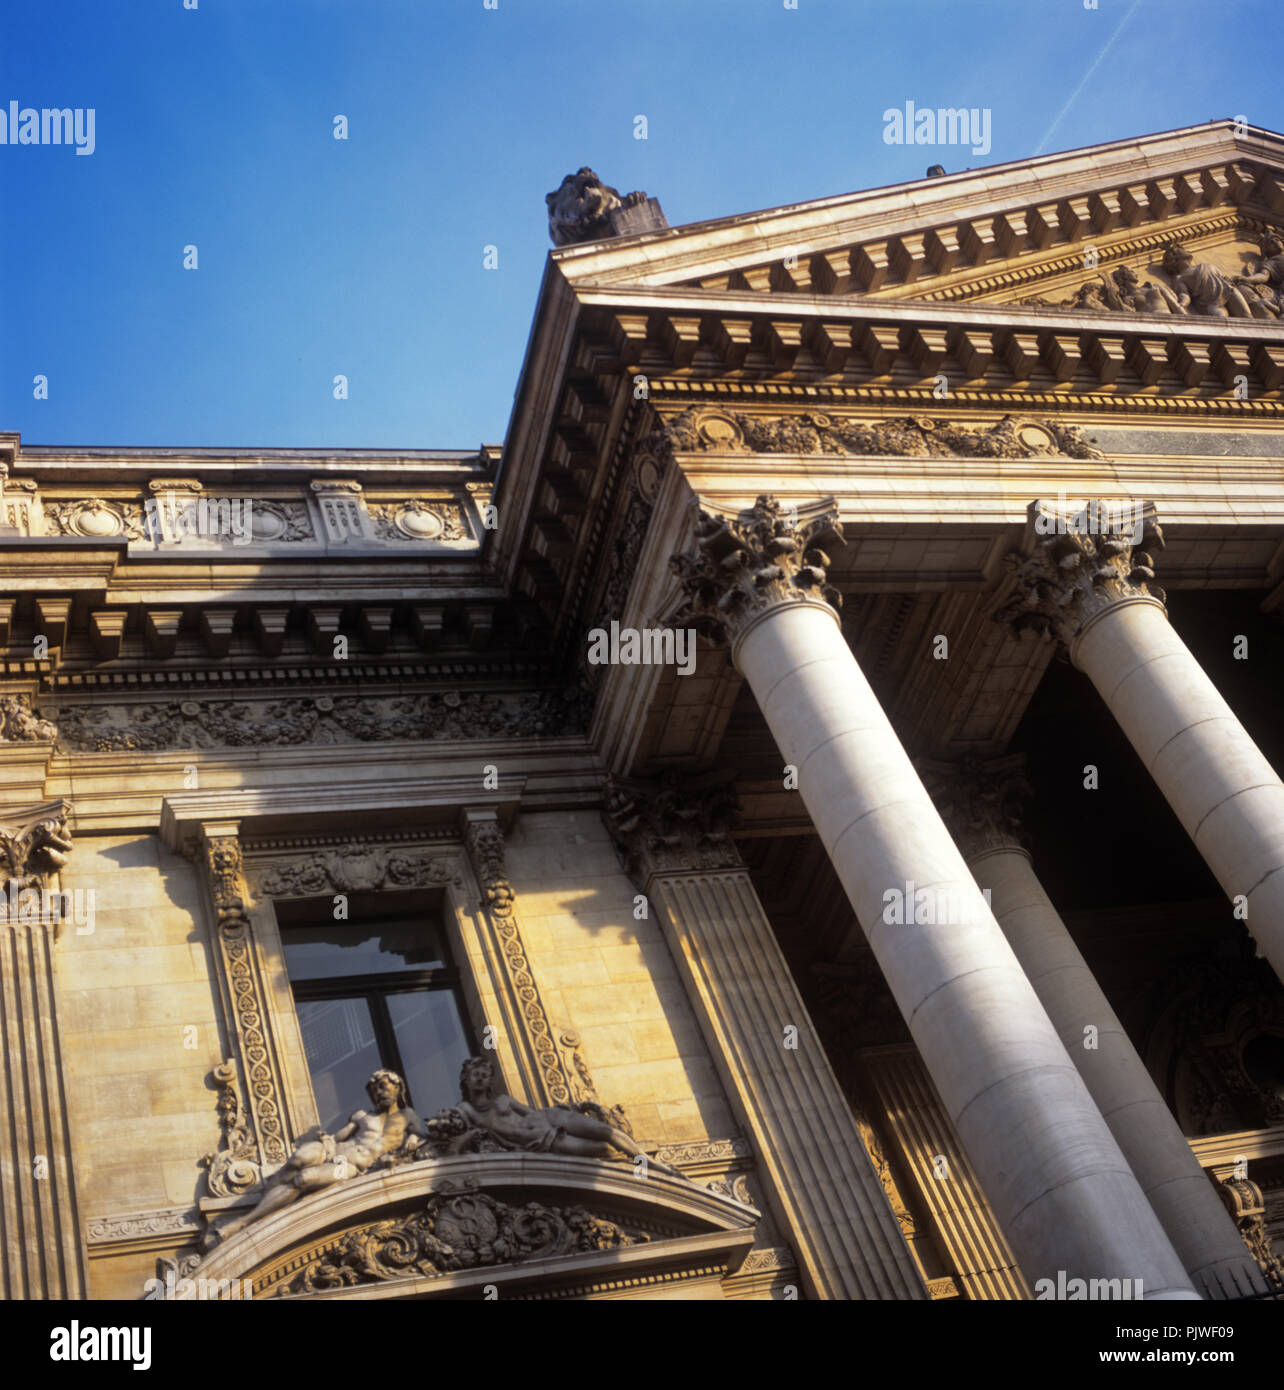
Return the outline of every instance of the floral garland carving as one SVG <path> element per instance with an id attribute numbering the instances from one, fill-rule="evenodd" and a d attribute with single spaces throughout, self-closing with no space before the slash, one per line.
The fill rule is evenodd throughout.
<path id="1" fill-rule="evenodd" d="M 67 751 L 164 751 L 186 749 L 350 744 L 398 740 L 463 739 L 490 736 L 529 737 L 584 732 L 592 696 L 578 686 L 566 690 L 495 694 L 450 692 L 391 697 L 326 696 L 285 698 L 260 702 L 188 699 L 163 703 L 66 705 L 58 711 L 60 746 Z"/>

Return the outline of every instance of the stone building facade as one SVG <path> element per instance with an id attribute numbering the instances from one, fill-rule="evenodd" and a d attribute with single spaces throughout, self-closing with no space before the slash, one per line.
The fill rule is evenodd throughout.
<path id="1" fill-rule="evenodd" d="M 1284 1285 L 1284 794 L 1278 689 L 1284 646 L 1284 138 L 1260 129 L 1213 125 L 672 229 L 652 198 L 621 197 L 583 169 L 549 198 L 554 238 L 505 445 L 476 451 L 52 449 L 0 434 L 0 771 L 6 890 L 1 970 L 5 1298 L 255 1297 L 1005 1299 L 1076 1296 L 1076 1280 L 1148 1298 L 1268 1298 Z"/>

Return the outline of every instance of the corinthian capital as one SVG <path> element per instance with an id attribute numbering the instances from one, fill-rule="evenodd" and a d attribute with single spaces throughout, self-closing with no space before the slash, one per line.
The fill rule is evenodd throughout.
<path id="1" fill-rule="evenodd" d="M 700 511 L 696 526 L 696 550 L 673 555 L 669 564 L 681 583 L 685 602 L 671 621 L 672 626 L 693 626 L 718 643 L 733 642 L 755 618 L 776 604 L 800 600 L 823 601 L 838 609 L 842 597 L 827 581 L 828 556 L 815 546 L 821 541 L 843 542 L 836 504 L 832 500 L 799 510 L 785 506 L 772 496 L 761 495 L 752 507 L 735 518 Z"/>
<path id="2" fill-rule="evenodd" d="M 1164 541 L 1151 504 L 1113 504 L 1092 500 L 1076 515 L 1067 517 L 1041 501 L 1032 502 L 1027 515 L 1035 538 L 1031 555 L 1015 552 L 1007 558 L 1017 591 L 995 614 L 997 620 L 1008 624 L 1019 633 L 1029 626 L 1069 647 L 1089 623 L 1121 602 L 1144 600 L 1165 601 L 1164 590 L 1156 585 L 1149 549 L 1162 549 Z"/>
<path id="3" fill-rule="evenodd" d="M 1000 849 L 1025 849 L 1028 839 L 1020 812 L 1033 790 L 1025 776 L 1025 756 L 1018 754 L 989 759 L 967 756 L 954 762 L 919 760 L 914 763 L 963 857 L 969 862 L 988 852 Z"/>
<path id="4" fill-rule="evenodd" d="M 604 816 L 615 842 L 625 857 L 628 874 L 642 887 L 656 873 L 737 868 L 742 862 L 730 834 L 740 804 L 731 784 L 735 771 L 719 771 L 690 776 L 670 771 L 653 780 L 608 778 L 605 788 Z"/>
<path id="5" fill-rule="evenodd" d="M 43 887 L 46 879 L 64 866 L 73 847 L 69 827 L 72 804 L 64 798 L 7 814 L 0 826 L 0 892 Z"/>

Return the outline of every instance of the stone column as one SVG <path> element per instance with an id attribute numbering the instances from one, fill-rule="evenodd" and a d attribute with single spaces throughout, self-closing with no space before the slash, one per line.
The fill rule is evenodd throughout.
<path id="1" fill-rule="evenodd" d="M 923 763 L 919 767 L 979 887 L 990 892 L 990 907 L 1193 1282 L 1206 1297 L 1218 1299 L 1265 1291 L 1265 1284 L 1210 1180 L 1195 1158 L 1186 1139 L 1036 875 L 1030 855 L 1021 843 L 1019 807 L 1030 789 L 1023 776 L 1024 759 L 1018 755 L 981 762 L 971 758 L 957 764 Z"/>
<path id="2" fill-rule="evenodd" d="M 606 818 L 631 874 L 659 919 L 732 1108 L 752 1144 L 771 1213 L 793 1247 L 808 1297 L 823 1299 L 921 1299 L 927 1294 L 860 1134 L 746 870 L 728 833 L 736 802 L 724 779 L 709 775 L 683 784 L 670 774 L 657 783 L 612 781 L 607 788 Z"/>
<path id="3" fill-rule="evenodd" d="M 85 1299 L 87 1286 L 75 1185 L 74 1162 L 65 1094 L 54 976 L 53 946 L 63 914 L 57 894 L 56 876 L 70 852 L 70 802 L 60 800 L 7 813 L 0 827 L 0 884 L 4 916 L 0 923 L 0 1024 L 3 1028 L 4 1064 L 0 1069 L 0 1115 L 4 1119 L 0 1153 L 0 1225 L 3 1231 L 3 1299 Z"/>
<path id="4" fill-rule="evenodd" d="M 837 530 L 836 508 L 822 504 L 798 517 L 764 496 L 740 518 L 699 516 L 696 551 L 673 558 L 687 600 L 674 622 L 701 626 L 709 636 L 729 642 L 734 662 L 746 677 L 801 795 L 997 1217 L 1037 1296 L 1041 1280 L 1139 1279 L 1147 1299 L 1197 1299 L 1166 1236 L 991 913 L 843 637 L 834 606 L 840 597 L 825 581 L 826 556 L 812 545 Z M 888 894 L 919 904 L 923 893 L 941 909 L 897 923 Z"/>
<path id="5" fill-rule="evenodd" d="M 1284 975 L 1284 785 L 1167 619 L 1163 590 L 1155 585 L 1150 555 L 1138 547 L 1162 548 L 1163 537 L 1150 506 L 1135 525 L 1112 518 L 1106 503 L 1094 502 L 1075 520 L 1083 529 L 1068 532 L 1066 521 L 1037 500 L 1030 506 L 1032 556 L 1014 556 L 1011 562 L 1019 592 L 995 615 L 1018 629 L 1031 626 L 1063 642 L 1073 663 L 1092 681 L 1227 895 L 1244 901 L 1247 927 L 1281 979 Z"/>

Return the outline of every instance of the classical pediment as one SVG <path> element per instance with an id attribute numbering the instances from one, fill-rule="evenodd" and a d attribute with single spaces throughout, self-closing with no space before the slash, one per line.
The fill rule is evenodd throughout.
<path id="1" fill-rule="evenodd" d="M 1284 139 L 1269 132 L 1224 121 L 1173 132 L 723 219 L 558 250 L 554 260 L 573 285 L 685 288 L 716 293 L 927 300 L 943 304 L 1052 302 L 1073 297 L 1081 285 L 1121 266 L 1133 269 L 1142 281 L 1164 281 L 1159 266 L 1166 246 L 1176 240 L 1228 274 L 1242 274 L 1256 261 L 1261 234 L 1284 223 Z"/>
<path id="2" fill-rule="evenodd" d="M 181 1276 L 194 1282 L 189 1293 L 176 1283 L 177 1297 L 208 1297 L 225 1282 L 232 1297 L 249 1282 L 254 1299 L 310 1297 L 482 1298 L 488 1285 L 502 1298 L 519 1298 L 537 1286 L 539 1297 L 719 1297 L 720 1281 L 740 1268 L 753 1243 L 758 1211 L 691 1182 L 654 1171 L 639 1179 L 631 1166 L 601 1160 L 522 1152 L 468 1154 L 364 1174 L 279 1211 L 221 1244 L 200 1263 L 185 1262 Z"/>

